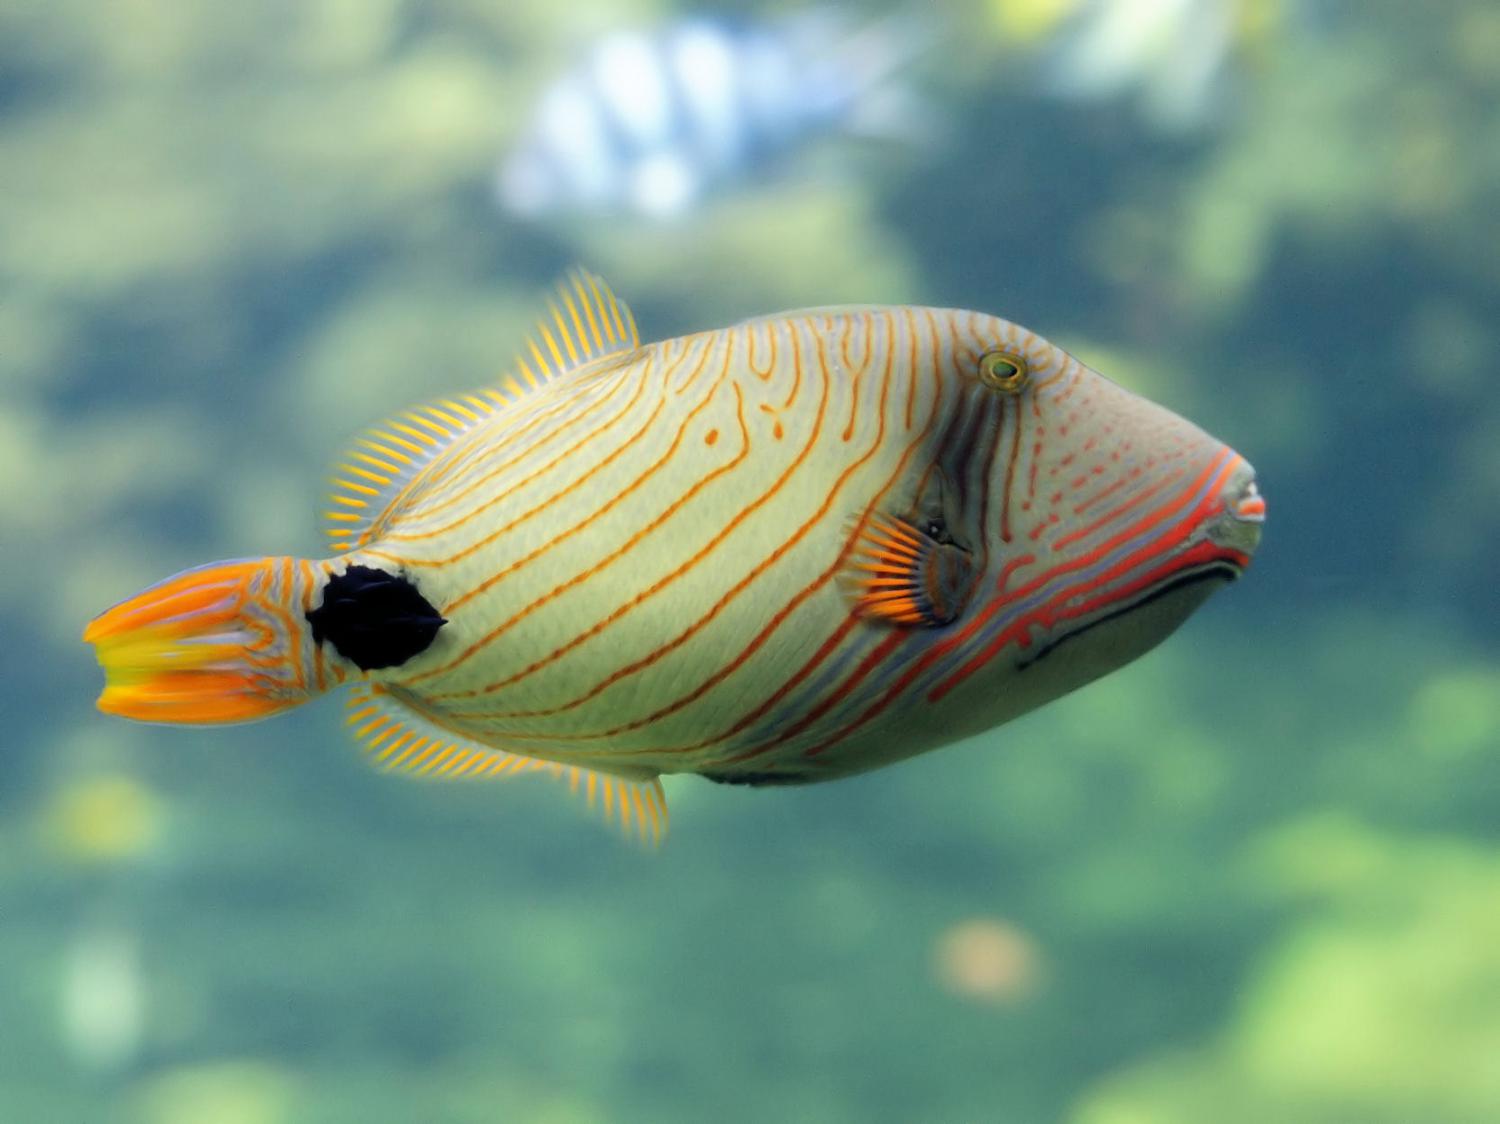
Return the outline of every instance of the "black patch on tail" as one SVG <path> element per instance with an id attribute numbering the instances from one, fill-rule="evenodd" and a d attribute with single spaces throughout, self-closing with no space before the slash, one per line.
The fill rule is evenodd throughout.
<path id="1" fill-rule="evenodd" d="M 322 604 L 306 613 L 316 643 L 330 642 L 339 654 L 364 671 L 399 666 L 428 648 L 446 621 L 407 578 L 356 564 L 342 574 L 332 577 L 323 591 Z"/>

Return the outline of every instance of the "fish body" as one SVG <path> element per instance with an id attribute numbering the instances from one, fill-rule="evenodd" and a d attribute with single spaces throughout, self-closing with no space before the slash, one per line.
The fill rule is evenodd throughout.
<path id="1" fill-rule="evenodd" d="M 908 307 L 814 308 L 641 347 L 627 311 L 595 277 L 575 276 L 507 386 L 412 411 L 374 433 L 349 456 L 332 516 L 333 558 L 243 561 L 187 572 L 107 612 L 89 628 L 110 678 L 100 706 L 134 718 L 199 722 L 263 716 L 343 683 L 355 683 L 350 720 L 377 760 L 397 768 L 464 776 L 547 767 L 583 784 L 602 780 L 653 829 L 664 813 L 655 777 L 678 772 L 755 785 L 836 779 L 923 752 L 1001 724 L 1131 659 L 1164 638 L 1214 587 L 1240 575 L 1255 549 L 1265 508 L 1244 458 L 1179 417 L 1122 389 L 1023 327 L 978 312 Z"/>
<path id="2" fill-rule="evenodd" d="M 759 171 L 812 136 L 847 128 L 911 50 L 884 24 L 842 41 L 829 35 L 826 20 L 807 19 L 782 26 L 741 26 L 696 19 L 655 31 L 618 32 L 601 39 L 578 64 L 546 88 L 526 129 L 497 172 L 497 197 L 504 210 L 524 218 L 565 211 L 636 214 L 661 218 L 685 212 L 711 187 Z"/>

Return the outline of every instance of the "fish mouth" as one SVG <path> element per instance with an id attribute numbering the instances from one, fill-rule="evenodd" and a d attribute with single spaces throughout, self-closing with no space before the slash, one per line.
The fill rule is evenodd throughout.
<path id="1" fill-rule="evenodd" d="M 1182 570 L 1167 577 L 1129 602 L 1118 606 L 1068 631 L 1056 636 L 1029 653 L 1019 661 L 1018 667 L 1023 670 L 1035 664 L 1065 644 L 1104 626 L 1129 616 L 1151 605 L 1195 586 L 1206 586 L 1199 599 L 1207 597 L 1214 587 L 1236 581 L 1242 575 L 1244 566 L 1227 557 L 1216 557 L 1208 562 Z"/>
<path id="2" fill-rule="evenodd" d="M 1240 521 L 1259 524 L 1264 522 L 1266 511 L 1265 499 L 1260 495 L 1255 479 L 1251 478 L 1247 483 L 1239 495 L 1228 505 L 1230 516 Z"/>
<path id="3" fill-rule="evenodd" d="M 1259 544 L 1266 515 L 1266 502 L 1259 490 L 1254 469 L 1241 457 L 1222 493 L 1223 506 L 1219 516 L 1208 525 L 1206 538 L 1220 549 L 1215 561 L 1232 568 L 1237 578 L 1246 569 Z"/>
<path id="4" fill-rule="evenodd" d="M 1063 645 L 1102 630 L 1104 626 L 1141 614 L 1156 616 L 1154 644 L 1178 625 L 1218 587 L 1240 579 L 1249 564 L 1259 543 L 1266 510 L 1252 466 L 1235 452 L 1220 450 L 1223 483 L 1217 494 L 1205 497 L 1198 522 L 1174 548 L 1157 561 L 1153 580 L 1136 588 L 1132 596 L 1054 636 L 1021 659 L 1019 668 L 1031 666 Z"/>

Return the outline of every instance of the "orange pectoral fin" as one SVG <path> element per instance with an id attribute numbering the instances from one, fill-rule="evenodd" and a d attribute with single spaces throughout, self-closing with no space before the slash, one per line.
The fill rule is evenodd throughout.
<path id="1" fill-rule="evenodd" d="M 973 569 L 968 553 L 949 543 L 941 543 L 904 520 L 873 513 L 858 532 L 841 574 L 842 585 L 850 592 L 857 614 L 897 626 L 932 628 L 951 623 L 961 612 L 971 592 Z"/>
<path id="2" fill-rule="evenodd" d="M 107 682 L 97 704 L 101 711 L 140 721 L 198 724 L 214 724 L 251 721 L 293 706 L 311 697 L 306 671 L 311 646 L 303 641 L 308 628 L 299 604 L 315 573 L 312 566 L 287 557 L 217 563 L 182 572 L 107 610 L 88 625 L 82 638 L 93 645 Z"/>

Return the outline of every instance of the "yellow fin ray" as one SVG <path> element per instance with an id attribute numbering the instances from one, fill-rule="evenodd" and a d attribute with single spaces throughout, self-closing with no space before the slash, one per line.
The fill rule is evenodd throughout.
<path id="1" fill-rule="evenodd" d="M 351 552 L 378 537 L 423 469 L 462 436 L 491 420 L 524 395 L 562 376 L 635 351 L 640 345 L 632 313 L 601 278 L 587 271 L 575 268 L 559 284 L 544 317 L 516 360 L 516 374 L 507 376 L 498 388 L 488 388 L 405 410 L 360 436 L 337 465 L 331 482 L 335 489 L 325 518 L 331 547 L 339 553 Z"/>
<path id="2" fill-rule="evenodd" d="M 557 285 L 554 297 L 548 304 L 548 315 L 541 319 L 516 361 L 524 382 L 537 386 L 608 357 L 615 357 L 635 350 L 640 346 L 634 315 L 601 278 L 586 270 L 574 269 Z"/>
<path id="3" fill-rule="evenodd" d="M 937 628 L 955 621 L 972 593 L 976 574 L 970 554 L 951 542 L 941 542 L 908 521 L 873 512 L 860 526 L 840 573 L 840 582 L 852 596 L 857 614 L 900 627 Z"/>
<path id="4" fill-rule="evenodd" d="M 603 770 L 534 758 L 469 741 L 443 729 L 404 706 L 388 689 L 377 683 L 364 683 L 351 694 L 346 722 L 372 764 L 381 769 L 418 777 L 447 780 L 492 778 L 540 772 L 567 782 L 570 791 L 585 798 L 588 807 L 636 842 L 655 847 L 666 835 L 669 813 L 660 779 L 654 775 L 620 775 Z"/>
<path id="5" fill-rule="evenodd" d="M 325 513 L 330 544 L 336 552 L 346 553 L 376 538 L 418 474 L 459 437 L 495 416 L 506 399 L 496 394 L 494 402 L 473 396 L 461 416 L 452 412 L 450 400 L 408 410 L 360 437 L 337 465 L 330 481 L 335 489 L 330 496 L 331 509 Z"/>

